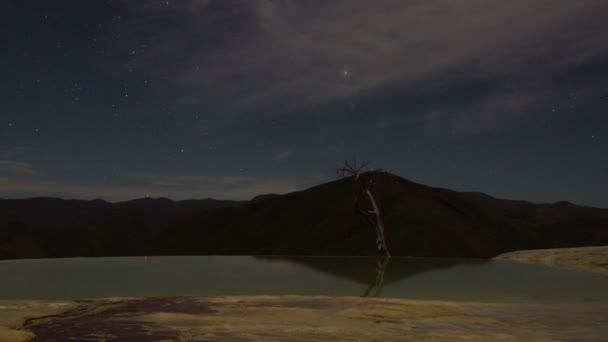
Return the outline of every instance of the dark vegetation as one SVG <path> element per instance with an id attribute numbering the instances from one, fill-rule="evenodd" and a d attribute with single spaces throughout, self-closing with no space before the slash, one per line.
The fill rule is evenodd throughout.
<path id="1" fill-rule="evenodd" d="M 376 233 L 353 208 L 353 183 L 351 179 L 341 179 L 298 192 L 281 195 L 262 195 L 249 202 L 238 202 L 207 200 L 174 202 L 167 199 L 143 199 L 119 203 L 109 203 L 102 201 L 70 201 L 47 198 L 20 200 L 0 200 L 0 259 L 90 256 L 239 254 L 252 255 L 376 255 Z M 382 211 L 386 234 L 393 255 L 448 257 L 491 257 L 504 252 L 524 249 L 608 245 L 608 210 L 577 206 L 567 202 L 551 204 L 535 204 L 523 201 L 501 200 L 479 193 L 464 193 L 420 185 L 391 174 L 376 177 L 373 190 Z"/>

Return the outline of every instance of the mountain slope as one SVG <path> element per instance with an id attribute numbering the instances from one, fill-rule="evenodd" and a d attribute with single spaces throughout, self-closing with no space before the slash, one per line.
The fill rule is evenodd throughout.
<path id="1" fill-rule="evenodd" d="M 354 211 L 352 179 L 341 179 L 302 191 L 281 195 L 261 196 L 248 203 L 217 208 L 182 211 L 177 210 L 160 213 L 126 207 L 102 215 L 93 222 L 77 226 L 61 223 L 51 227 L 30 223 L 21 227 L 4 225 L 0 231 L 0 258 L 36 257 L 124 255 L 267 254 L 298 255 L 375 255 L 375 233 Z M 377 179 L 374 191 L 383 212 L 389 246 L 393 255 L 449 257 L 491 257 L 504 252 L 523 249 L 580 246 L 608 244 L 608 210 L 577 206 L 564 202 L 553 204 L 534 204 L 523 201 L 502 200 L 478 193 L 463 193 L 420 185 L 391 174 L 384 174 Z M 50 229 L 55 233 L 50 236 L 40 233 Z"/>
<path id="2" fill-rule="evenodd" d="M 44 197 L 27 199 L 0 199 L 0 224 L 15 223 L 22 223 L 36 225 L 50 225 L 83 226 L 93 224 L 116 211 L 132 211 L 142 212 L 148 215 L 159 215 L 191 211 L 197 211 L 222 207 L 238 206 L 247 202 L 217 200 L 210 199 L 175 201 L 165 198 L 144 198 L 121 202 L 112 203 L 101 200 L 68 200 Z"/>
<path id="3" fill-rule="evenodd" d="M 383 212 L 389 246 L 393 255 L 472 257 L 491 257 L 504 251 L 540 247 L 601 244 L 608 242 L 608 210 L 572 206 L 564 209 L 562 204 L 551 205 L 483 198 L 473 194 L 433 188 L 413 183 L 388 173 L 377 181 L 375 192 Z M 242 208 L 208 211 L 162 236 L 172 254 L 184 249 L 191 253 L 202 251 L 211 253 L 359 255 L 374 255 L 375 235 L 371 228 L 354 212 L 352 182 L 347 179 L 328 183 L 303 191 L 258 201 Z"/>

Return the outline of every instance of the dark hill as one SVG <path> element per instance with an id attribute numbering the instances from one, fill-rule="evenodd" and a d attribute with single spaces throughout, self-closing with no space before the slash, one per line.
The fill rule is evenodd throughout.
<path id="1" fill-rule="evenodd" d="M 96 219 L 79 225 L 70 224 L 76 219 L 54 220 L 51 227 L 36 220 L 29 220 L 19 225 L 15 221 L 0 228 L 0 258 L 31 257 L 130 255 L 273 254 L 288 255 L 374 255 L 375 233 L 354 210 L 352 181 L 348 178 L 315 186 L 307 190 L 281 195 L 260 196 L 245 204 L 228 203 L 221 207 L 211 209 L 191 207 L 181 210 L 147 210 L 146 202 L 119 206 L 109 211 L 96 212 Z M 383 212 L 389 246 L 393 255 L 452 257 L 491 257 L 504 252 L 523 249 L 599 245 L 608 244 L 608 210 L 577 206 L 566 202 L 551 204 L 535 204 L 523 201 L 502 200 L 480 193 L 463 193 L 420 185 L 391 174 L 384 174 L 378 178 L 374 189 Z M 79 217 L 72 203 L 67 203 L 65 217 Z M 97 211 L 105 202 L 85 205 L 88 211 Z M 22 217 L 30 217 L 26 208 L 21 210 Z M 6 212 L 1 201 L 0 213 Z M 8 222 L 3 216 L 0 222 Z"/>
<path id="2" fill-rule="evenodd" d="M 98 199 L 90 201 L 84 200 L 68 200 L 44 197 L 26 199 L 0 199 L 0 224 L 15 223 L 22 223 L 34 225 L 53 226 L 81 226 L 94 225 L 100 220 L 118 211 L 132 211 L 136 214 L 157 215 L 203 210 L 222 207 L 238 206 L 247 202 L 229 201 L 210 199 L 175 201 L 165 198 L 144 198 L 121 202 L 113 203 Z"/>

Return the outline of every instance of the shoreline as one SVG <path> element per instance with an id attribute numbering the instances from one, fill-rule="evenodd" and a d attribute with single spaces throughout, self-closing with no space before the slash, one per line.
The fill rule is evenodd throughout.
<path id="1" fill-rule="evenodd" d="M 569 270 L 592 272 L 608 275 L 608 246 L 596 246 L 594 247 L 560 248 L 552 249 L 525 250 L 506 253 L 496 256 L 493 260 L 505 260 L 531 264 L 541 264 L 557 268 Z"/>
<path id="2" fill-rule="evenodd" d="M 327 296 L 278 295 L 260 295 L 256 296 L 190 296 L 186 297 L 106 298 L 87 300 L 0 300 L 0 340 L 20 342 L 37 340 L 52 341 L 95 339 L 99 341 L 112 340 L 112 336 L 128 340 L 154 341 L 161 340 L 291 341 L 346 340 L 419 341 L 501 341 L 608 340 L 608 308 L 604 303 L 588 302 L 484 302 Z M 574 248 L 527 250 L 501 254 L 493 259 L 544 265 L 563 269 L 608 274 L 608 246 Z"/>

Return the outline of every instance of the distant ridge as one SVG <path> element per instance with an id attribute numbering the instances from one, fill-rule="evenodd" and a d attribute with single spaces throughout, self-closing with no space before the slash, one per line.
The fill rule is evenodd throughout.
<path id="1" fill-rule="evenodd" d="M 258 196 L 247 202 L 222 201 L 211 199 L 174 202 L 168 199 L 140 199 L 116 203 L 39 198 L 26 200 L 0 200 L 0 258 L 138 255 L 201 255 L 205 254 L 286 255 L 375 255 L 375 233 L 354 211 L 352 180 L 343 179 L 314 186 L 306 190 L 282 195 L 270 194 Z M 459 192 L 418 184 L 388 173 L 378 178 L 374 189 L 383 212 L 389 246 L 393 255 L 444 257 L 470 257 L 489 258 L 505 252 L 526 249 L 604 245 L 608 244 L 608 210 L 574 205 L 568 202 L 549 204 L 536 204 L 524 201 L 498 199 L 482 193 L 472 192 Z"/>
<path id="2" fill-rule="evenodd" d="M 239 201 L 217 200 L 210 198 L 205 199 L 174 201 L 167 198 L 143 198 L 119 202 L 109 202 L 100 199 L 88 200 L 63 199 L 48 197 L 37 197 L 25 199 L 0 199 L 0 224 L 15 223 L 21 223 L 37 225 L 81 225 L 94 224 L 101 216 L 110 215 L 112 211 L 134 209 L 153 215 L 190 211 L 196 211 L 222 207 L 238 206 L 248 202 Z"/>

